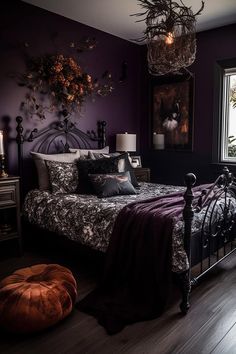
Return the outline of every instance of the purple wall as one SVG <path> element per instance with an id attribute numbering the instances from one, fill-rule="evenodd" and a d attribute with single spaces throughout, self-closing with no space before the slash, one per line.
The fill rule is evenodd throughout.
<path id="1" fill-rule="evenodd" d="M 84 107 L 83 116 L 77 120 L 80 130 L 95 129 L 97 120 L 107 120 L 108 126 L 109 143 L 114 149 L 115 133 L 125 131 L 137 133 L 137 141 L 141 148 L 143 165 L 150 167 L 153 181 L 168 183 L 182 183 L 184 174 L 190 171 L 196 173 L 200 182 L 207 181 L 219 171 L 219 167 L 211 164 L 212 160 L 213 95 L 214 91 L 214 65 L 217 60 L 236 57 L 236 25 L 229 26 L 199 33 L 197 37 L 197 56 L 196 61 L 190 69 L 195 75 L 194 143 L 193 152 L 155 151 L 150 148 L 150 140 L 151 134 L 149 114 L 149 79 L 146 68 L 146 46 L 139 46 L 103 32 L 16 0 L 8 2 L 0 2 L 0 44 L 1 48 L 0 65 L 1 90 L 0 95 L 0 128 L 7 128 L 9 139 L 7 150 L 10 172 L 14 172 L 16 168 L 16 143 L 10 140 L 15 138 L 15 117 L 20 114 L 19 107 L 24 95 L 24 89 L 17 86 L 15 80 L 9 77 L 9 73 L 22 73 L 25 69 L 25 60 L 23 43 L 28 42 L 31 46 L 27 53 L 35 56 L 47 53 L 56 53 L 71 54 L 68 44 L 72 41 L 77 41 L 83 37 L 95 37 L 98 42 L 97 46 L 93 51 L 84 53 L 80 56 L 79 61 L 83 68 L 97 78 L 107 69 L 112 73 L 115 85 L 115 89 L 111 95 L 104 98 L 97 98 L 94 103 L 88 100 Z M 57 116 L 48 113 L 47 120 L 43 124 L 35 120 L 25 121 L 25 129 L 31 129 L 35 124 L 39 128 L 44 127 Z M 123 84 L 118 83 L 121 73 L 121 65 L 124 60 L 128 62 L 128 78 Z"/>
<path id="2" fill-rule="evenodd" d="M 236 58 L 236 24 L 203 32 L 197 34 L 197 54 L 195 63 L 190 67 L 190 71 L 194 73 L 195 77 L 194 122 L 194 133 L 193 152 L 167 151 L 153 151 L 150 147 L 151 130 L 149 120 L 149 114 L 148 110 L 142 113 L 143 120 L 141 126 L 141 131 L 145 133 L 141 136 L 142 146 L 141 144 L 143 158 L 145 165 L 150 166 L 153 180 L 165 183 L 172 183 L 176 184 L 183 183 L 183 176 L 188 172 L 192 172 L 196 173 L 199 182 L 206 182 L 211 179 L 221 170 L 222 166 L 212 165 L 213 112 L 214 104 L 213 100 L 214 90 L 214 66 L 217 60 Z M 147 92 L 148 82 L 149 78 L 145 72 L 144 79 L 144 84 Z M 148 96 L 145 97 L 147 108 L 148 106 Z M 143 52 L 143 61 L 146 55 Z"/>
<path id="3" fill-rule="evenodd" d="M 108 143 L 114 147 L 116 133 L 126 131 L 139 134 L 139 118 L 138 91 L 140 86 L 139 61 L 140 46 L 103 32 L 16 0 L 16 1 L 0 2 L 0 44 L 1 48 L 0 65 L 0 76 L 1 82 L 0 91 L 0 128 L 6 128 L 6 124 L 10 124 L 7 128 L 9 140 L 7 146 L 8 163 L 10 172 L 14 172 L 16 168 L 16 144 L 10 140 L 15 138 L 15 117 L 21 113 L 19 108 L 25 92 L 24 88 L 18 86 L 15 80 L 9 77 L 9 73 L 22 73 L 25 69 L 24 42 L 29 42 L 30 48 L 26 51 L 34 57 L 48 53 L 76 54 L 69 49 L 69 43 L 73 41 L 78 42 L 81 37 L 95 37 L 98 43 L 95 49 L 89 52 L 82 53 L 79 57 L 79 62 L 83 69 L 98 79 L 106 69 L 110 71 L 114 80 L 115 89 L 112 94 L 104 98 L 98 97 L 94 103 L 88 100 L 83 109 L 83 117 L 76 119 L 81 130 L 96 129 L 96 120 L 106 120 L 108 124 Z M 24 125 L 27 130 L 36 125 L 40 129 L 56 118 L 55 114 L 47 114 L 47 121 L 42 123 L 35 120 L 25 121 Z M 126 81 L 122 83 L 118 82 L 121 75 L 121 65 L 124 60 L 128 63 L 128 76 Z"/>

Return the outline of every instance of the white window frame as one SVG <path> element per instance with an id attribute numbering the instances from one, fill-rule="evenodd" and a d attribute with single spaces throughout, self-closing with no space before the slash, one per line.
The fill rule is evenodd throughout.
<path id="1" fill-rule="evenodd" d="M 232 68 L 230 68 L 224 69 L 222 79 L 222 92 L 221 101 L 222 99 L 221 106 L 221 112 L 220 117 L 221 115 L 220 134 L 220 162 L 225 163 L 227 163 L 236 164 L 236 157 L 229 157 L 228 154 L 228 139 L 229 133 L 228 135 L 229 125 L 229 97 L 230 91 L 229 93 L 230 81 L 230 75 L 236 75 L 236 67 Z"/>

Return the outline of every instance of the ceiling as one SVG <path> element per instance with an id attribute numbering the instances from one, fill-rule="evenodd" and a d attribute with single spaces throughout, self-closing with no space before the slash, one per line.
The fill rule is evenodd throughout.
<path id="1" fill-rule="evenodd" d="M 143 22 L 136 23 L 136 17 L 131 17 L 130 14 L 140 12 L 141 8 L 138 4 L 138 0 L 23 0 L 26 2 L 60 15 L 101 30 L 127 40 L 131 40 L 140 38 L 145 27 L 145 23 Z M 201 31 L 218 27 L 234 23 L 236 22 L 236 0 L 205 0 L 205 7 L 201 15 L 197 19 L 197 31 Z M 201 5 L 201 0 L 183 0 L 186 6 L 192 6 L 193 12 L 197 12 Z"/>

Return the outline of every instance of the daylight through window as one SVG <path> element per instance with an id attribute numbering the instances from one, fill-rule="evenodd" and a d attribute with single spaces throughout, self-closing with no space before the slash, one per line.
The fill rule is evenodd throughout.
<path id="1" fill-rule="evenodd" d="M 221 130 L 222 134 L 221 139 L 221 161 L 235 162 L 236 164 L 236 68 L 231 69 L 225 69 L 223 79 L 223 85 L 222 108 L 222 125 Z"/>

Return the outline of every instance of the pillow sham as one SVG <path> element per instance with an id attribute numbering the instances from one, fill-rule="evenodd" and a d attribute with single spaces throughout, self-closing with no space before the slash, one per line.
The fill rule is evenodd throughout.
<path id="1" fill-rule="evenodd" d="M 89 174 L 88 176 L 91 182 L 96 194 L 99 198 L 109 197 L 117 195 L 125 195 L 136 194 L 136 192 L 133 186 L 130 181 L 130 173 L 128 172 L 124 172 L 122 173 L 100 174 Z"/>
<path id="2" fill-rule="evenodd" d="M 95 160 L 97 159 L 104 158 L 116 157 L 121 155 L 121 154 L 117 152 L 113 153 L 98 153 L 91 151 L 89 151 L 88 154 L 88 158 Z"/>
<path id="3" fill-rule="evenodd" d="M 95 159 L 108 158 L 112 157 L 116 157 L 119 159 L 118 164 L 118 172 L 124 172 L 129 171 L 132 185 L 136 188 L 140 187 L 139 186 L 137 179 L 134 173 L 133 168 L 130 162 L 128 153 L 122 153 L 124 154 L 117 153 L 113 153 L 109 154 L 99 153 L 89 152 L 89 157 L 94 160 Z"/>
<path id="4" fill-rule="evenodd" d="M 75 163 L 58 162 L 52 161 L 46 161 L 47 168 L 48 168 L 50 184 L 53 195 L 54 194 L 76 193 L 78 186 L 78 171 L 77 167 Z"/>
<path id="5" fill-rule="evenodd" d="M 108 154 L 109 152 L 109 146 L 107 146 L 102 149 L 79 149 L 69 148 L 70 152 L 79 152 L 79 153 L 81 157 L 86 156 L 88 156 L 89 151 L 97 153 L 103 153 Z"/>
<path id="6" fill-rule="evenodd" d="M 39 189 L 42 190 L 50 190 L 50 184 L 48 170 L 45 161 L 53 161 L 71 163 L 76 161 L 80 156 L 79 152 L 70 153 L 52 154 L 45 154 L 34 152 L 30 152 L 31 156 L 33 157 L 34 163 L 35 163 L 38 177 L 38 181 Z"/>
<path id="7" fill-rule="evenodd" d="M 77 162 L 79 178 L 78 193 L 83 194 L 92 194 L 93 190 L 92 185 L 88 177 L 89 174 L 108 174 L 118 172 L 118 158 L 114 157 L 116 158 L 106 158 L 95 160 L 88 159 L 86 160 L 80 160 L 80 158 Z"/>

